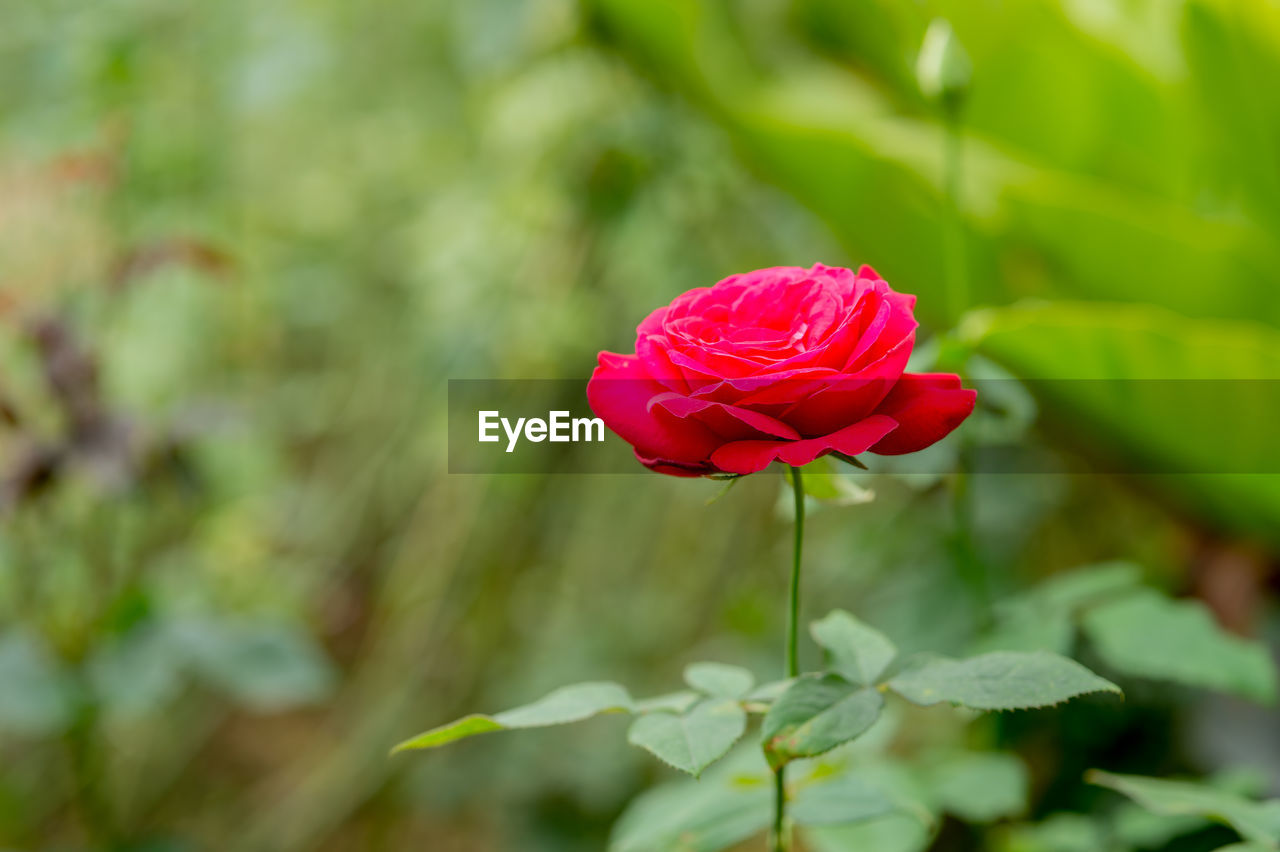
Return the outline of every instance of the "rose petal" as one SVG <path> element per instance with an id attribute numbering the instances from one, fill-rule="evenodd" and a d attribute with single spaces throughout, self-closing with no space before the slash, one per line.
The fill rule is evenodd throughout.
<path id="1" fill-rule="evenodd" d="M 882 455 L 898 455 L 918 451 L 933 444 L 954 430 L 973 410 L 977 391 L 962 388 L 960 378 L 953 374 L 904 374 L 877 409 L 878 413 L 887 415 L 900 423 L 900 427 L 871 447 L 871 452 Z"/>
<path id="2" fill-rule="evenodd" d="M 653 471 L 673 476 L 691 478 L 719 472 L 709 464 L 695 465 L 683 465 L 664 460 L 645 457 L 637 451 L 634 451 L 636 458 L 643 465 Z"/>
<path id="3" fill-rule="evenodd" d="M 679 466 L 697 466 L 706 464 L 711 452 L 723 442 L 701 423 L 676 417 L 660 407 L 649 408 L 649 402 L 653 397 L 665 392 L 665 388 L 649 377 L 637 356 L 600 352 L 599 364 L 587 385 L 587 399 L 592 410 L 609 428 L 634 447 L 638 455 L 648 459 L 669 462 Z"/>
<path id="4" fill-rule="evenodd" d="M 832 450 L 851 455 L 857 455 L 867 450 L 893 431 L 899 425 L 890 417 L 877 414 L 828 435 L 799 441 L 740 441 L 727 444 L 712 453 L 710 462 L 720 470 L 731 473 L 749 474 L 763 469 L 775 459 L 795 466 L 801 466 Z"/>
<path id="5" fill-rule="evenodd" d="M 787 424 L 764 413 L 705 399 L 695 398 L 667 392 L 654 397 L 649 403 L 649 407 L 660 406 L 675 416 L 681 418 L 693 418 L 706 425 L 720 436 L 733 440 L 741 440 L 765 436 L 770 436 L 794 440 L 801 437 L 797 431 Z"/>

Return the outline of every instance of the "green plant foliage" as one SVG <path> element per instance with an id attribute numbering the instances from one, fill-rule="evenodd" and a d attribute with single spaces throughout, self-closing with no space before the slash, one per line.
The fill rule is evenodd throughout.
<path id="1" fill-rule="evenodd" d="M 915 704 L 927 706 L 945 702 L 980 710 L 1008 710 L 1050 706 L 1080 695 L 1098 692 L 1120 693 L 1120 689 L 1072 660 L 1049 653 L 1038 652 L 994 652 L 963 660 L 934 657 L 921 658 L 888 680 L 888 687 Z"/>
<path id="2" fill-rule="evenodd" d="M 47 735 L 62 730 L 71 720 L 74 710 L 75 693 L 71 682 L 55 657 L 35 638 L 23 632 L 13 630 L 0 635 L 0 731 L 23 736 Z"/>
<path id="3" fill-rule="evenodd" d="M 814 639 L 828 654 L 828 667 L 844 676 L 853 683 L 867 686 L 876 684 L 880 676 L 897 655 L 897 648 L 888 638 L 878 631 L 861 622 L 845 611 L 835 610 L 822 619 L 811 623 L 810 631 Z"/>
<path id="4" fill-rule="evenodd" d="M 652 788 L 635 799 L 613 826 L 608 847 L 609 852 L 666 852 L 677 849 L 693 852 L 718 852 L 762 832 L 770 822 L 773 792 L 767 768 L 758 747 L 738 748 L 696 781 L 686 779 Z"/>
<path id="5" fill-rule="evenodd" d="M 536 702 L 493 715 L 473 714 L 443 726 L 430 730 L 396 745 L 392 752 L 436 747 L 467 737 L 492 731 L 551 726 L 581 721 L 602 713 L 631 711 L 633 704 L 631 697 L 623 687 L 609 682 L 590 682 L 559 688 Z"/>
<path id="6" fill-rule="evenodd" d="M 976 642 L 976 650 L 1045 650 L 1066 654 L 1072 647 L 1077 625 L 1084 631 L 1105 661 L 1121 673 L 1228 692 L 1262 702 L 1275 700 L 1277 671 L 1265 644 L 1231 635 L 1219 627 L 1202 603 L 1192 600 L 1172 600 L 1156 590 L 1141 585 L 1139 568 L 1127 563 L 1110 563 L 1068 571 L 996 606 L 996 626 Z"/>
<path id="7" fill-rule="evenodd" d="M 1105 824 L 1102 820 L 1076 813 L 1055 813 L 1036 823 L 1015 824 L 997 835 L 996 852 L 1108 852 L 1117 848 L 1110 843 Z"/>
<path id="8" fill-rule="evenodd" d="M 1156 813 L 1171 816 L 1200 815 L 1226 823 L 1236 830 L 1248 841 L 1266 849 L 1280 849 L 1280 799 L 1257 801 L 1201 784 L 1115 774 L 1094 770 L 1087 775 L 1088 782 L 1112 789 L 1129 797 L 1143 807 Z"/>
<path id="9" fill-rule="evenodd" d="M 176 623 L 167 629 L 169 641 L 178 642 L 191 666 L 209 683 L 243 706 L 263 712 L 283 710 L 316 703 L 331 693 L 336 677 L 330 663 L 313 640 L 297 629 L 283 624 L 265 624 L 204 619 Z"/>
<path id="10" fill-rule="evenodd" d="M 1025 812 L 1028 806 L 1029 782 L 1025 765 L 1015 755 L 993 752 L 961 752 L 949 755 L 940 755 L 928 761 L 922 769 L 927 785 L 939 809 L 972 823 L 988 823 L 999 819 L 1015 817 Z"/>
<path id="11" fill-rule="evenodd" d="M 1111 812 L 1109 820 L 1112 834 L 1118 843 L 1140 849 L 1155 849 L 1163 847 L 1181 836 L 1201 830 L 1211 823 L 1207 817 L 1197 814 L 1170 815 L 1153 812 L 1134 802 L 1129 802 Z M 1203 783 L 1209 788 L 1240 797 L 1255 798 L 1266 789 L 1267 781 L 1265 775 L 1241 768 L 1218 773 L 1205 779 Z"/>
<path id="12" fill-rule="evenodd" d="M 789 815 L 797 824 L 811 826 L 840 824 L 859 822 L 888 814 L 898 809 L 896 803 L 884 790 L 869 782 L 866 778 L 851 774 L 842 774 L 828 779 L 821 779 L 815 783 L 802 785 L 789 809 Z"/>
<path id="13" fill-rule="evenodd" d="M 635 713 L 664 712 L 682 713 L 698 701 L 701 697 L 700 693 L 690 690 L 682 690 L 646 699 L 641 699 L 634 702 L 633 709 Z"/>
<path id="14" fill-rule="evenodd" d="M 883 698 L 878 690 L 851 682 L 836 674 L 810 674 L 799 677 L 776 701 L 765 716 L 762 726 L 762 733 L 766 755 L 771 765 L 777 767 L 797 758 L 819 755 L 862 734 L 876 721 L 883 705 Z"/>
<path id="15" fill-rule="evenodd" d="M 805 840 L 818 852 L 845 852 L 856 849 L 866 849 L 881 852 L 921 852 L 928 847 L 931 839 L 931 830 L 912 817 L 900 814 L 891 814 L 871 820 L 851 825 L 812 827 L 804 831 Z"/>
<path id="16" fill-rule="evenodd" d="M 1132 563 L 1117 561 L 1079 567 L 1054 575 L 1028 591 L 998 606 L 1001 611 L 1026 607 L 1042 614 L 1074 614 L 1083 608 L 1139 587 L 1142 579 L 1142 570 Z"/>
<path id="17" fill-rule="evenodd" d="M 649 751 L 667 764 L 697 777 L 710 765 L 725 755 L 746 730 L 747 714 L 736 700 L 712 698 L 699 702 L 686 712 L 679 714 L 660 712 L 641 716 L 635 720 L 628 733 L 628 741 Z"/>
<path id="18" fill-rule="evenodd" d="M 692 663 L 684 670 L 684 679 L 688 685 L 710 696 L 724 698 L 741 698 L 751 690 L 755 683 L 754 675 L 749 671 L 741 667 L 711 662 Z"/>
<path id="19" fill-rule="evenodd" d="M 1280 421 L 1278 395 L 1249 382 L 1280 380 L 1280 332 L 1259 323 L 1188 320 L 1156 307 L 1061 303 L 989 310 L 970 315 L 961 332 L 980 351 L 1020 376 L 1057 380 L 1032 385 L 1040 391 L 1047 424 L 1090 434 L 1092 446 L 1077 449 L 1133 460 L 1151 470 L 1181 474 L 1162 477 L 1161 489 L 1184 507 L 1210 513 L 1224 528 L 1274 538 L 1280 528 L 1280 476 L 1259 475 L 1276 452 L 1269 425 Z M 1189 405 L 1178 387 L 1201 379 L 1195 405 Z"/>
<path id="20" fill-rule="evenodd" d="M 771 704 L 792 685 L 795 679 L 786 679 L 761 685 L 752 690 L 744 699 L 744 704 L 753 711 L 762 706 L 766 708 Z"/>
<path id="21" fill-rule="evenodd" d="M 806 496 L 806 514 L 824 506 L 830 507 L 851 506 L 868 503 L 874 499 L 874 492 L 854 481 L 853 477 L 839 469 L 830 456 L 823 456 L 805 466 L 802 485 Z M 780 511 L 794 513 L 790 488 L 790 471 L 785 474 L 785 485 L 779 499 Z M 866 469 L 857 459 L 849 457 L 847 463 Z"/>
<path id="22" fill-rule="evenodd" d="M 853 257 L 868 258 L 935 312 L 952 302 L 946 252 L 916 250 L 944 245 L 947 227 L 943 127 L 923 109 L 911 66 L 934 16 L 945 16 L 973 61 L 973 93 L 963 113 L 965 164 L 958 196 L 970 304 L 1001 304 L 1027 294 L 1100 301 L 997 310 L 994 316 L 1039 312 L 1048 322 L 982 342 L 982 350 L 1018 376 L 1110 379 L 1277 378 L 1275 328 L 1280 310 L 1271 282 L 1280 266 L 1280 243 L 1275 238 L 1277 170 L 1260 151 L 1273 151 L 1276 125 L 1265 108 L 1240 94 L 1277 65 L 1277 26 L 1271 10 L 1257 2 L 1238 15 L 1215 1 L 1186 4 L 1182 41 L 1169 35 L 1148 38 L 1146 21 L 1102 35 L 1056 4 L 1028 3 L 994 21 L 963 4 L 907 8 L 895 3 L 806 0 L 800 15 L 839 65 L 763 58 L 755 41 L 737 38 L 725 7 L 702 0 L 593 0 L 591 4 L 634 60 L 700 105 L 732 135 L 747 158 L 831 224 Z M 1105 389 L 1080 387 L 1067 399 L 1043 399 L 1049 417 L 1087 453 L 1135 453 L 1162 471 L 1215 452 L 1246 462 L 1268 451 L 1267 436 L 1278 412 L 1234 407 L 1228 419 L 1207 405 L 1194 424 L 1169 416 L 1167 399 L 1111 388 L 1120 398 L 1096 402 Z M 1241 475 L 1182 477 L 1166 494 L 1185 510 L 1209 513 L 1223 529 L 1279 540 L 1280 496 L 1277 478 Z M 1184 62 L 1196 69 L 1197 94 L 1169 82 Z M 1149 306 L 1153 302 L 1186 316 L 1236 320 L 1235 331 Z M 1194 173 L 1214 188 L 1189 193 L 1186 176 Z M 1036 51 L 1021 48 L 1023 31 L 1036 31 Z"/>
<path id="23" fill-rule="evenodd" d="M 1101 657 L 1117 671 L 1136 676 L 1168 680 L 1189 685 L 1238 694 L 1261 702 L 1274 703 L 1277 690 L 1275 663 L 1265 645 L 1225 633 L 1202 602 L 1191 600 L 1170 600 L 1152 591 L 1144 591 L 1095 607 L 1084 616 L 1083 627 Z"/>

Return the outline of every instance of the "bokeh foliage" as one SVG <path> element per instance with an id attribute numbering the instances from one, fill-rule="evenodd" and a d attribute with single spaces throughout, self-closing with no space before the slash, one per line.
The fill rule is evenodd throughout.
<path id="1" fill-rule="evenodd" d="M 708 507 L 717 486 L 647 475 L 475 477 L 445 475 L 446 379 L 583 377 L 601 348 L 625 349 L 638 319 L 680 291 L 765 264 L 872 263 L 899 289 L 917 293 L 933 350 L 974 370 L 973 350 L 1017 376 L 1276 378 L 1280 257 L 1280 95 L 1280 18 L 1263 0 L 1084 3 L 642 0 L 167 2 L 6 2 L 0 29 L 0 461 L 0 844 L 17 848 L 598 850 L 627 801 L 669 773 L 625 747 L 617 719 L 387 760 L 395 741 L 470 710 L 518 706 L 564 682 L 612 677 L 647 695 L 669 687 L 692 660 L 734 660 L 767 681 L 777 676 L 787 524 L 777 477 L 753 477 Z M 1148 584 L 1200 595 L 1233 630 L 1271 636 L 1280 487 L 1274 475 L 1135 483 L 1110 477 L 971 477 L 959 500 L 939 477 L 865 475 L 878 500 L 813 512 L 805 595 L 814 616 L 837 602 L 893 636 L 904 651 L 961 652 L 1006 622 L 992 603 L 1066 568 L 1117 557 L 1142 565 Z M 909 710 L 885 751 L 963 756 L 1012 749 L 1026 768 L 1028 804 L 987 816 L 1029 822 L 985 830 L 980 803 L 951 802 L 937 848 L 1055 850 L 1122 813 L 1080 778 L 1088 766 L 1139 775 L 1198 774 L 1253 763 L 1276 785 L 1275 715 L 1245 701 L 1111 675 L 1129 699 L 969 724 Z M 1095 441 L 1163 453 L 1252 453 L 1274 430 L 1271 411 L 1217 417 L 1211 444 L 1134 399 L 1121 415 L 1103 399 L 1040 399 L 1036 446 L 1086 453 Z M 946 121 L 917 87 L 914 64 L 927 25 L 945 16 L 973 61 L 972 88 L 961 111 L 962 169 L 949 207 Z M 1234 836 L 1198 822 L 1143 848 L 1211 849 Z M 940 799 L 966 784 L 911 778 Z M 1108 650 L 1072 636 L 1091 665 Z"/>

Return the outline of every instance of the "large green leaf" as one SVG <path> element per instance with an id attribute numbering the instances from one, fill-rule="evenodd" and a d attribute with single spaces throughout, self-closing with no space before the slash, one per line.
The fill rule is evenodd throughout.
<path id="1" fill-rule="evenodd" d="M 962 660 L 934 657 L 925 658 L 906 668 L 888 681 L 889 687 L 910 701 L 925 706 L 946 702 L 980 710 L 1014 710 L 1053 705 L 1083 694 L 1098 692 L 1120 692 L 1119 688 L 1070 659 L 1046 652 L 1008 652 L 1000 651 Z"/>
<path id="2" fill-rule="evenodd" d="M 1274 702 L 1277 689 L 1276 667 L 1267 646 L 1231 635 L 1220 628 L 1207 608 L 1200 601 L 1168 599 L 1152 591 L 1144 591 L 1094 608 L 1084 616 L 1083 627 L 1100 655 L 1111 666 L 1119 671 L 1142 677 L 1171 680 L 1193 686 L 1231 692 L 1263 702 Z"/>
<path id="3" fill-rule="evenodd" d="M 1259 215 L 1276 220 L 1280 215 L 1280 166 L 1273 155 L 1280 143 L 1280 100 L 1271 86 L 1255 90 L 1250 81 L 1280 76 L 1280 15 L 1273 4 L 1230 0 L 1193 0 L 1186 4 L 1183 25 L 1183 43 L 1192 81 L 1209 120 L 1204 123 L 1211 129 L 1211 156 L 1232 166 L 1224 176 L 1232 191 L 1241 195 Z"/>
<path id="4" fill-rule="evenodd" d="M 872 686 L 897 655 L 897 648 L 886 636 L 842 610 L 835 610 L 820 620 L 812 623 L 810 629 L 815 641 L 827 651 L 831 668 L 844 676 L 853 683 Z"/>
<path id="5" fill-rule="evenodd" d="M 1074 448 L 1100 459 L 1124 459 L 1125 469 L 1158 474 L 1146 481 L 1156 494 L 1194 511 L 1205 512 L 1222 527 L 1280 541 L 1280 471 L 1272 425 L 1280 420 L 1280 331 L 1256 323 L 1191 320 L 1151 307 L 1062 303 L 990 310 L 970 315 L 961 334 L 983 353 L 1020 376 L 1038 379 L 1029 385 L 1041 404 L 1045 426 Z"/>
<path id="6" fill-rule="evenodd" d="M 1280 798 L 1259 802 L 1238 795 L 1195 783 L 1122 775 L 1093 770 L 1086 776 L 1089 782 L 1113 789 L 1131 798 L 1140 805 L 1156 813 L 1174 816 L 1192 814 L 1206 816 L 1226 823 L 1239 832 L 1245 839 L 1272 849 L 1280 849 Z"/>
<path id="7" fill-rule="evenodd" d="M 581 721 L 601 713 L 630 711 L 633 706 L 632 698 L 622 686 L 609 682 L 590 682 L 560 688 L 531 704 L 492 715 L 474 714 L 425 732 L 395 746 L 392 753 L 414 749 L 434 748 L 472 735 L 501 730 L 543 727 Z"/>
<path id="8" fill-rule="evenodd" d="M 649 751 L 668 764 L 697 777 L 710 765 L 725 755 L 746 729 L 746 713 L 737 701 L 732 699 L 708 699 L 697 704 L 683 714 L 659 712 L 637 718 L 629 730 L 628 741 Z"/>
<path id="9" fill-rule="evenodd" d="M 765 716 L 762 727 L 765 752 L 772 766 L 781 766 L 793 759 L 819 755 L 862 734 L 876 721 L 883 705 L 882 695 L 874 688 L 863 687 L 835 674 L 820 675 L 812 674 L 799 677 L 773 705 Z"/>

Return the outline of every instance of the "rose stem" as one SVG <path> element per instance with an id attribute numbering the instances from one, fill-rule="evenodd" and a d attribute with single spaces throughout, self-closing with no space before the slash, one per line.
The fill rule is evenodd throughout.
<path id="1" fill-rule="evenodd" d="M 786 653 L 786 676 L 791 679 L 799 675 L 798 651 L 799 593 L 805 511 L 805 502 L 801 469 L 791 465 L 790 470 L 794 498 L 795 516 L 792 571 L 790 579 Z M 786 794 L 785 789 L 785 765 L 775 769 L 775 815 L 773 835 L 773 852 L 786 852 L 790 845 L 785 823 Z"/>

